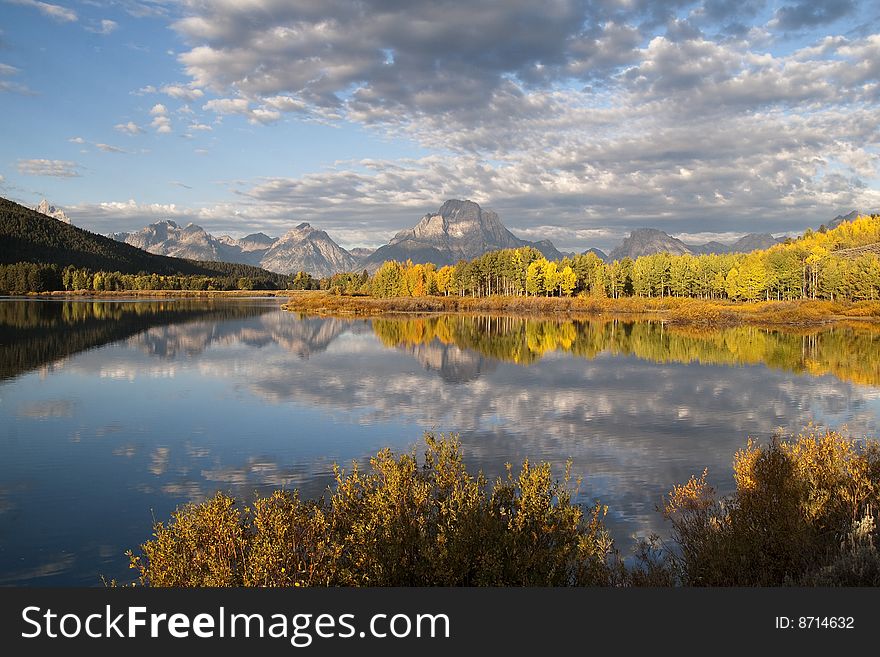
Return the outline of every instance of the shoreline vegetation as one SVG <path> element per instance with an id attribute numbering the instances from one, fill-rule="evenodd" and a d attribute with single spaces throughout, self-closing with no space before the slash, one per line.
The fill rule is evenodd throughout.
<path id="1" fill-rule="evenodd" d="M 136 297 L 153 298 L 207 298 L 222 297 L 241 298 L 264 297 L 287 297 L 290 291 L 282 290 L 133 290 L 102 291 L 84 290 L 62 290 L 38 292 L 30 292 L 19 296 L 23 298 L 83 298 L 93 300 Z"/>
<path id="2" fill-rule="evenodd" d="M 841 433 L 808 427 L 799 436 L 775 437 L 764 446 L 750 440 L 733 458 L 735 492 L 720 498 L 707 480 L 707 471 L 673 487 L 658 508 L 672 529 L 667 542 L 654 535 L 636 541 L 629 558 L 613 542 L 603 522 L 608 509 L 598 501 L 586 507 L 576 502 L 579 482 L 572 479 L 569 463 L 561 479 L 554 478 L 549 464 L 524 462 L 517 473 L 509 465 L 506 476 L 493 480 L 466 472 L 460 441 L 454 436 L 425 434 L 425 455 L 420 461 L 415 451 L 397 456 L 386 448 L 371 459 L 367 469 L 334 467 L 335 483 L 320 500 L 301 500 L 297 492 L 278 491 L 243 505 L 222 492 L 203 502 L 179 507 L 168 522 L 155 522 L 152 538 L 127 555 L 141 585 L 159 587 L 442 586 L 880 586 L 880 559 L 875 512 L 880 506 L 880 444 L 873 439 L 854 440 Z"/>
<path id="3" fill-rule="evenodd" d="M 291 292 L 282 308 L 288 311 L 317 315 L 375 317 L 405 314 L 427 315 L 448 313 L 554 317 L 563 315 L 567 318 L 619 317 L 630 319 L 652 319 L 674 324 L 726 327 L 741 324 L 762 327 L 786 326 L 793 327 L 812 327 L 844 322 L 880 322 L 880 301 L 860 301 L 856 302 L 813 300 L 739 302 L 672 297 L 656 298 L 630 297 L 613 298 L 584 296 L 574 297 L 535 297 L 513 296 L 465 297 L 395 297 L 349 296 L 320 291 Z"/>
<path id="4" fill-rule="evenodd" d="M 309 315 L 346 317 L 427 316 L 442 314 L 517 316 L 522 317 L 578 319 L 612 318 L 661 321 L 668 324 L 695 325 L 709 328 L 745 325 L 768 328 L 781 327 L 806 328 L 849 323 L 880 324 L 880 301 L 833 301 L 814 299 L 744 302 L 673 297 L 654 298 L 636 297 L 617 298 L 585 296 L 569 297 L 539 297 L 495 295 L 487 297 L 433 296 L 411 297 L 377 297 L 366 295 L 345 295 L 323 290 L 129 290 L 107 291 L 81 290 L 58 290 L 11 295 L 19 298 L 82 299 L 92 300 L 138 298 L 276 298 L 285 300 L 281 306 L 283 310 Z"/>

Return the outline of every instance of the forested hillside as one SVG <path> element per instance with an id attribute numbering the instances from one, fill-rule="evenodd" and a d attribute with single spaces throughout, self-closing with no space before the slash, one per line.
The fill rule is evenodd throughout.
<path id="1" fill-rule="evenodd" d="M 6 199 L 0 198 L 0 275 L 0 291 L 42 291 L 50 289 L 62 289 L 62 269 L 71 268 L 81 271 L 80 279 L 92 281 L 95 271 L 116 274 L 120 282 L 123 276 L 147 275 L 155 277 L 197 277 L 201 280 L 214 279 L 225 284 L 242 280 L 251 288 L 285 288 L 287 283 L 287 277 L 244 264 L 198 261 L 155 255 L 121 242 L 64 223 Z M 88 289 L 117 289 L 100 287 Z"/>

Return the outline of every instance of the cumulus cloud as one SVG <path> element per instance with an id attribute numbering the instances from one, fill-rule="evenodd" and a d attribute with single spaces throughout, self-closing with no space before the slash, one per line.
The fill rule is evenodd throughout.
<path id="1" fill-rule="evenodd" d="M 589 16 L 585 3 L 552 0 L 536 12 L 533 4 L 524 0 L 505 3 L 481 0 L 466 4 L 414 2 L 398 7 L 376 0 L 356 4 L 339 1 L 310 5 L 269 0 L 257 0 L 245 6 L 234 3 L 184 3 L 190 14 L 173 25 L 183 37 L 198 45 L 180 55 L 180 60 L 196 85 L 221 91 L 234 88 L 251 97 L 287 96 L 318 107 L 333 108 L 345 102 L 349 89 L 359 101 L 381 109 L 403 106 L 428 110 L 466 102 L 481 105 L 481 98 L 503 83 L 505 76 L 513 75 L 523 79 L 540 80 L 564 67 L 575 58 L 569 50 L 586 40 L 598 41 L 604 28 L 583 29 Z"/>
<path id="2" fill-rule="evenodd" d="M 165 85 L 159 90 L 163 93 L 175 99 L 190 101 L 195 101 L 202 97 L 204 94 L 200 89 L 187 87 L 180 85 Z"/>
<path id="3" fill-rule="evenodd" d="M 48 17 L 59 22 L 76 22 L 78 17 L 75 11 L 62 6 L 34 0 L 5 0 L 11 4 L 26 6 L 35 8 Z"/>
<path id="4" fill-rule="evenodd" d="M 69 143 L 79 144 L 81 145 L 86 143 L 85 139 L 79 136 L 78 136 L 68 139 Z"/>
<path id="5" fill-rule="evenodd" d="M 20 159 L 17 163 L 17 168 L 19 172 L 26 175 L 55 177 L 64 178 L 76 177 L 80 176 L 80 167 L 76 162 L 62 160 L 40 159 Z"/>
<path id="6" fill-rule="evenodd" d="M 210 219 L 223 223 L 222 213 L 269 231 L 293 215 L 308 217 L 348 244 L 377 244 L 451 197 L 470 198 L 497 210 L 513 231 L 530 238 L 551 237 L 563 248 L 610 247 L 629 229 L 650 224 L 683 236 L 707 232 L 734 235 L 750 230 L 783 233 L 818 224 L 843 211 L 880 209 L 877 112 L 880 101 L 880 38 L 865 13 L 867 9 L 850 0 L 788 0 L 774 5 L 763 0 L 633 0 L 624 3 L 550 0 L 537 8 L 531 0 L 451 2 L 383 0 L 304 2 L 281 0 L 217 1 L 183 0 L 173 26 L 185 43 L 177 59 L 186 78 L 181 83 L 142 87 L 137 94 L 162 93 L 217 117 L 240 117 L 256 125 L 276 124 L 285 118 L 356 123 L 382 138 L 407 140 L 430 154 L 416 159 L 343 161 L 299 177 L 274 176 L 237 185 L 233 204 L 212 206 Z M 170 111 L 160 102 L 151 109 L 152 129 L 171 133 Z M 212 129 L 201 115 L 185 117 L 190 131 Z"/>
<path id="7" fill-rule="evenodd" d="M 281 112 L 274 110 L 262 108 L 257 108 L 249 112 L 249 120 L 253 123 L 270 124 L 278 121 L 282 117 Z"/>
<path id="8" fill-rule="evenodd" d="M 151 127 L 153 127 L 158 134 L 167 134 L 172 132 L 171 121 L 167 114 L 167 108 L 162 103 L 157 103 L 150 109 L 150 115 L 154 117 L 151 123 Z"/>
<path id="9" fill-rule="evenodd" d="M 285 109 L 290 106 L 281 101 L 276 101 L 274 105 L 267 102 L 265 107 L 252 107 L 247 99 L 241 98 L 220 98 L 210 100 L 203 105 L 202 109 L 222 116 L 229 115 L 239 115 L 247 117 L 249 123 L 267 125 L 281 120 L 282 116 L 281 108 Z"/>
<path id="10" fill-rule="evenodd" d="M 151 123 L 151 125 L 155 130 L 159 134 L 168 134 L 172 132 L 172 129 L 170 119 L 166 116 L 156 116 Z"/>
<path id="11" fill-rule="evenodd" d="M 92 204 L 82 204 L 65 207 L 66 211 L 78 225 L 102 234 L 124 230 L 137 230 L 150 223 L 165 219 L 172 219 L 185 223 L 195 220 L 198 216 L 198 210 L 190 210 L 173 203 L 150 203 L 140 202 L 134 199 L 123 201 L 109 201 Z"/>
<path id="12" fill-rule="evenodd" d="M 114 127 L 115 130 L 131 135 L 135 135 L 143 133 L 143 129 L 132 121 L 128 121 L 130 122 L 117 124 Z"/>
<path id="13" fill-rule="evenodd" d="M 204 110 L 213 112 L 221 115 L 240 114 L 247 114 L 250 110 L 249 104 L 247 100 L 242 98 L 221 98 L 219 99 L 213 99 L 204 104 L 202 108 Z"/>

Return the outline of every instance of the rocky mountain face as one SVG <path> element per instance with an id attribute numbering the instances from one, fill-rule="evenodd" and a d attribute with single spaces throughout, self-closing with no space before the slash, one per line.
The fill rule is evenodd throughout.
<path id="1" fill-rule="evenodd" d="M 110 237 L 156 254 L 200 260 L 242 263 L 261 267 L 275 273 L 290 274 L 305 271 L 317 277 L 324 277 L 340 271 L 350 271 L 356 268 L 357 259 L 339 246 L 323 231 L 316 229 L 304 222 L 280 238 L 272 238 L 260 232 L 238 239 L 227 236 L 215 237 L 193 222 L 182 228 L 171 219 L 152 224 L 137 232 L 131 233 L 113 233 Z"/>
<path id="2" fill-rule="evenodd" d="M 191 223 L 183 227 L 170 220 L 165 220 L 150 225 L 135 233 L 112 233 L 110 237 L 155 254 L 206 261 L 222 261 L 258 265 L 258 260 L 236 257 L 239 251 L 234 244 L 229 243 L 222 238 L 215 238 L 198 225 Z"/>
<path id="3" fill-rule="evenodd" d="M 750 233 L 739 239 L 728 247 L 728 253 L 748 253 L 756 250 L 769 248 L 783 241 L 768 233 Z"/>
<path id="4" fill-rule="evenodd" d="M 612 261 L 628 257 L 634 259 L 642 256 L 665 252 L 675 255 L 680 255 L 692 253 L 691 249 L 683 242 L 658 229 L 648 228 L 642 228 L 633 231 L 623 242 L 610 253 L 609 257 Z"/>
<path id="5" fill-rule="evenodd" d="M 838 215 L 827 224 L 827 228 L 834 228 L 842 223 L 847 221 L 851 221 L 857 218 L 861 214 L 859 210 L 854 210 L 845 215 Z"/>
<path id="6" fill-rule="evenodd" d="M 691 254 L 695 255 L 710 254 L 746 253 L 759 249 L 766 249 L 782 241 L 769 234 L 762 234 L 750 233 L 729 244 L 716 241 L 711 241 L 704 244 L 687 244 L 658 229 L 642 228 L 634 231 L 617 247 L 610 253 L 608 259 L 612 261 L 628 257 L 634 259 L 641 256 L 665 252 L 675 255 Z"/>
<path id="7" fill-rule="evenodd" d="M 236 241 L 227 236 L 223 236 L 221 239 L 225 238 L 234 242 L 245 252 L 257 251 L 269 248 L 278 241 L 278 238 L 272 238 L 260 232 L 248 235 Z"/>
<path id="8" fill-rule="evenodd" d="M 301 270 L 320 277 L 328 276 L 338 272 L 348 272 L 357 268 L 358 263 L 356 258 L 336 244 L 324 231 L 313 228 L 307 223 L 302 223 L 278 239 L 263 254 L 260 266 L 271 271 L 288 274 L 294 274 Z"/>
<path id="9" fill-rule="evenodd" d="M 371 248 L 359 247 L 348 249 L 349 253 L 360 261 L 364 260 L 374 253 L 376 249 Z"/>
<path id="10" fill-rule="evenodd" d="M 68 224 L 72 223 L 69 218 L 62 209 L 50 204 L 45 198 L 33 209 L 40 213 Z"/>
<path id="11" fill-rule="evenodd" d="M 412 228 L 400 231 L 386 244 L 362 261 L 362 266 L 373 272 L 387 260 L 411 260 L 415 263 L 433 262 L 439 266 L 453 264 L 462 259 L 471 259 L 493 250 L 531 246 L 539 250 L 549 259 L 559 259 L 562 255 L 549 241 L 531 242 L 517 238 L 505 227 L 496 213 L 488 209 L 484 210 L 475 201 L 447 200 L 436 213 L 427 214 Z"/>

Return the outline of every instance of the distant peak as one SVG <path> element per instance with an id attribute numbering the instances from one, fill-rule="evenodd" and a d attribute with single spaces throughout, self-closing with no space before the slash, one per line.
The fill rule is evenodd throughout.
<path id="1" fill-rule="evenodd" d="M 638 235 L 661 235 L 668 236 L 667 233 L 659 229 L 647 227 L 643 227 L 635 229 L 631 232 L 631 236 Z"/>
<path id="2" fill-rule="evenodd" d="M 70 220 L 62 209 L 53 205 L 46 199 L 42 199 L 38 205 L 33 209 L 42 214 L 48 216 L 68 224 L 71 223 Z"/>
<path id="3" fill-rule="evenodd" d="M 304 222 L 296 226 L 296 229 L 301 230 L 312 228 L 308 222 Z"/>
<path id="4" fill-rule="evenodd" d="M 477 203 L 469 200 L 449 199 L 444 202 L 437 213 L 445 217 L 467 213 L 478 213 L 482 210 Z"/>

